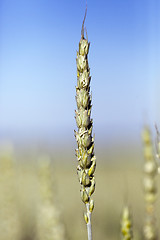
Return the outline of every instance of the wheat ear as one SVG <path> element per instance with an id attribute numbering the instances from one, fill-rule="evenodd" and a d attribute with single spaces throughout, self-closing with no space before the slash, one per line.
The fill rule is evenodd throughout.
<path id="1" fill-rule="evenodd" d="M 0 239 L 3 240 L 20 240 L 21 231 L 20 230 L 20 225 L 18 209 L 17 210 L 16 193 L 15 191 L 16 187 L 16 166 L 13 157 L 12 151 L 8 145 L 6 150 L 2 151 L 2 155 L 0 152 L 0 210 Z"/>
<path id="2" fill-rule="evenodd" d="M 75 111 L 76 117 L 75 115 L 78 131 L 75 131 L 75 135 L 78 147 L 76 150 L 76 154 L 78 161 L 77 173 L 79 178 L 79 181 L 81 185 L 81 190 L 80 190 L 82 201 L 85 203 L 87 211 L 84 215 L 85 221 L 87 225 L 88 236 L 88 240 L 92 240 L 91 221 L 91 214 L 94 207 L 94 203 L 91 197 L 95 189 L 95 180 L 94 175 L 96 164 L 96 158 L 94 154 L 94 139 L 92 136 L 92 132 L 93 122 L 91 118 L 91 105 L 90 86 L 90 82 L 91 78 L 90 75 L 90 71 L 88 63 L 88 53 L 90 44 L 87 39 L 84 38 L 84 25 L 85 17 L 82 25 L 81 38 L 79 44 L 79 49 L 77 53 L 77 60 L 76 58 L 77 66 L 77 81 L 76 94 L 77 110 Z M 86 18 L 86 12 L 85 15 Z"/>
<path id="3" fill-rule="evenodd" d="M 144 166 L 144 191 L 145 199 L 146 211 L 146 215 L 144 227 L 144 238 L 147 240 L 153 240 L 157 239 L 157 233 L 155 225 L 156 220 L 155 219 L 155 208 L 154 204 L 156 200 L 157 191 L 156 186 L 155 178 L 157 173 L 157 165 L 154 157 L 153 150 L 151 135 L 150 129 L 146 126 L 143 131 L 143 135 L 144 149 L 144 157 L 145 161 Z"/>
<path id="4" fill-rule="evenodd" d="M 121 222 L 121 226 L 122 240 L 131 240 L 133 237 L 132 229 L 132 225 L 131 218 L 128 206 L 125 206 L 123 209 Z"/>
<path id="5" fill-rule="evenodd" d="M 160 160 L 160 133 L 156 124 L 155 123 L 156 133 L 156 140 L 155 144 L 156 148 L 156 158 L 158 162 L 158 165 L 159 165 Z M 160 173 L 160 166 L 159 166 L 158 167 L 158 173 Z"/>
<path id="6" fill-rule="evenodd" d="M 52 240 L 50 239 L 57 240 L 64 240 L 66 239 L 65 234 L 65 229 L 63 223 L 61 222 L 61 218 L 60 213 L 56 199 L 56 193 L 54 192 L 53 173 L 52 165 L 50 160 L 48 156 L 42 156 L 39 163 L 39 168 L 38 177 L 39 183 L 40 197 L 38 206 L 37 219 L 37 240 Z"/>

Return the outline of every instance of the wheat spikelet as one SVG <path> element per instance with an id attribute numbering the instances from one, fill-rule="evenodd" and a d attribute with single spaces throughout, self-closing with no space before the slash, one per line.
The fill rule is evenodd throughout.
<path id="1" fill-rule="evenodd" d="M 9 148 L 5 149 L 6 150 L 1 151 L 0 160 L 0 239 L 3 240 L 19 240 L 20 238 L 20 223 L 17 209 L 15 191 L 15 176 L 16 176 L 14 163 L 12 151 L 9 145 Z"/>
<path id="2" fill-rule="evenodd" d="M 132 229 L 132 225 L 131 218 L 128 206 L 125 206 L 123 209 L 121 223 L 121 228 L 122 240 L 131 240 L 133 237 Z"/>
<path id="3" fill-rule="evenodd" d="M 78 129 L 78 132 L 75 131 L 75 135 L 78 147 L 76 151 L 76 155 L 78 160 L 77 174 L 78 174 L 79 181 L 81 185 L 81 189 L 80 191 L 82 200 L 86 205 L 87 211 L 84 215 L 85 220 L 87 224 L 88 234 L 88 240 L 92 239 L 91 228 L 91 213 L 94 207 L 94 203 L 91 197 L 95 189 L 95 179 L 94 175 L 96 164 L 96 158 L 94 154 L 94 139 L 92 136 L 92 132 L 93 122 L 91 118 L 91 105 L 90 86 L 90 82 L 91 78 L 90 75 L 90 71 L 88 61 L 88 53 L 90 44 L 87 39 L 84 38 L 84 24 L 86 13 L 85 14 L 84 20 L 82 25 L 81 38 L 79 44 L 79 49 L 77 53 L 77 60 L 76 58 L 77 66 L 77 81 L 76 94 L 77 110 L 75 111 L 76 117 L 76 121 Z"/>
<path id="4" fill-rule="evenodd" d="M 37 240 L 65 240 L 65 230 L 64 226 L 61 221 L 60 216 L 60 212 L 58 208 L 58 205 L 55 200 L 53 189 L 53 185 L 52 166 L 50 160 L 47 156 L 40 159 L 39 170 L 38 176 L 40 191 L 40 197 L 38 205 L 37 214 Z"/>
<path id="5" fill-rule="evenodd" d="M 157 233 L 155 223 L 156 223 L 155 216 L 155 208 L 154 204 L 156 200 L 157 191 L 156 186 L 155 178 L 157 173 L 157 165 L 154 158 L 152 142 L 150 130 L 148 127 L 145 127 L 142 134 L 144 145 L 144 157 L 145 161 L 144 166 L 144 183 L 143 181 L 145 199 L 146 209 L 146 215 L 144 227 L 143 231 L 144 233 L 144 238 L 147 240 L 153 240 L 157 239 Z"/>

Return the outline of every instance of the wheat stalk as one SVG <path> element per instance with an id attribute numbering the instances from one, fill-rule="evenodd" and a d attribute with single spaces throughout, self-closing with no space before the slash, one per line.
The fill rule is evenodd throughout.
<path id="1" fill-rule="evenodd" d="M 63 224 L 61 221 L 60 211 L 59 210 L 58 205 L 55 198 L 56 198 L 55 193 L 53 187 L 53 172 L 52 165 L 50 159 L 46 156 L 42 156 L 39 165 L 39 170 L 38 175 L 39 185 L 40 195 L 37 214 L 37 240 L 64 240 L 66 239 L 65 234 L 65 229 Z"/>
<path id="2" fill-rule="evenodd" d="M 132 229 L 132 225 L 131 218 L 128 206 L 125 206 L 123 209 L 121 222 L 121 226 L 122 240 L 131 240 L 133 237 Z"/>
<path id="3" fill-rule="evenodd" d="M 16 172 L 15 163 L 14 163 L 12 151 L 11 149 L 7 149 L 9 150 L 0 151 L 0 201 L 0 239 L 3 240 L 19 240 L 20 238 L 20 224 L 19 217 L 17 209 L 16 198 L 15 188 L 16 182 L 15 184 Z"/>
<path id="4" fill-rule="evenodd" d="M 157 233 L 155 223 L 156 222 L 155 217 L 155 208 L 154 204 L 156 200 L 157 191 L 156 186 L 155 178 L 157 173 L 157 165 L 154 157 L 153 150 L 151 135 L 150 129 L 146 126 L 143 131 L 143 136 L 142 134 L 144 145 L 144 157 L 145 161 L 144 166 L 144 184 L 143 182 L 144 187 L 144 191 L 146 207 L 146 215 L 144 227 L 144 238 L 147 240 L 153 240 L 157 239 Z"/>
<path id="5" fill-rule="evenodd" d="M 86 38 L 85 40 L 84 33 L 84 23 L 86 15 L 85 11 L 85 16 L 83 21 L 81 33 L 81 38 L 79 44 L 79 49 L 77 53 L 77 60 L 76 58 L 77 66 L 77 81 L 76 94 L 77 110 L 75 111 L 76 117 L 75 115 L 78 131 L 79 132 L 75 131 L 75 135 L 78 147 L 76 150 L 76 154 L 78 161 L 77 172 L 81 186 L 81 190 L 80 190 L 82 201 L 85 203 L 87 211 L 84 215 L 85 221 L 87 225 L 88 236 L 88 240 L 92 240 L 91 219 L 91 214 L 94 207 L 94 203 L 91 197 L 95 189 L 95 179 L 94 175 L 96 164 L 96 158 L 94 154 L 94 139 L 92 136 L 92 132 L 93 122 L 91 118 L 91 105 L 90 86 L 90 82 L 91 78 L 90 75 L 90 71 L 88 63 L 88 53 L 90 44 Z"/>
<path id="6" fill-rule="evenodd" d="M 155 125 L 157 137 L 156 135 L 156 158 L 159 163 L 160 161 L 160 133 L 156 124 Z M 160 173 L 160 167 L 158 167 L 158 173 Z"/>

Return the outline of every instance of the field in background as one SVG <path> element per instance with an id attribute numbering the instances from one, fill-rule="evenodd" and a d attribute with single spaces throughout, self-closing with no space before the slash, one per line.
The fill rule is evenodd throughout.
<path id="1" fill-rule="evenodd" d="M 117 165 L 107 164 L 103 164 L 97 167 L 96 174 L 96 191 L 94 195 L 95 205 L 95 209 L 93 215 L 93 229 L 94 239 L 99 239 L 103 240 L 108 239 L 120 239 L 120 219 L 122 208 L 126 202 L 126 195 L 127 197 L 127 201 L 131 209 L 134 229 L 134 239 L 140 239 L 141 237 L 144 218 L 144 200 L 142 184 L 143 178 L 141 164 L 134 164 L 129 165 L 120 159 L 120 161 Z M 76 182 L 75 180 L 76 176 L 74 168 L 70 165 L 66 168 L 57 164 L 55 168 L 55 175 L 60 199 L 63 209 L 63 213 L 69 239 L 74 240 L 86 239 L 86 226 L 83 219 L 83 210 L 86 208 L 80 199 L 78 179 Z M 160 208 L 157 203 L 157 217 L 159 216 Z"/>
<path id="2" fill-rule="evenodd" d="M 99 239 L 103 240 L 107 239 L 116 240 L 120 239 L 120 224 L 121 210 L 126 202 L 129 204 L 132 214 L 134 230 L 134 239 L 140 239 L 144 218 L 144 210 L 145 210 L 142 184 L 143 178 L 143 154 L 139 148 L 132 147 L 124 148 L 113 147 L 109 149 L 103 149 L 97 148 L 97 166 L 95 175 L 96 181 L 96 190 L 93 198 L 95 201 L 95 208 L 93 214 L 93 233 L 94 239 Z M 32 164 L 35 168 L 39 158 L 43 157 L 44 152 L 50 156 L 53 168 L 53 185 L 54 193 L 58 202 L 58 207 L 61 213 L 61 219 L 65 226 L 66 230 L 66 235 L 68 240 L 75 240 L 87 239 L 86 226 L 83 217 L 83 212 L 85 211 L 85 207 L 80 198 L 80 187 L 76 173 L 76 165 L 77 167 L 76 156 L 74 159 L 74 152 L 62 148 L 58 148 L 54 150 L 43 149 L 38 148 L 34 151 L 23 149 L 21 151 L 17 148 L 13 157 L 17 159 L 26 174 L 30 174 L 28 184 L 30 184 L 32 191 L 32 177 L 34 180 L 34 168 L 31 172 Z M 159 197 L 158 196 L 157 205 L 157 218 L 158 218 L 160 211 Z M 160 180 L 159 175 L 157 178 L 159 186 Z M 20 206 L 25 208 L 26 204 L 24 202 L 24 206 Z M 23 178 L 23 173 L 21 177 Z"/>

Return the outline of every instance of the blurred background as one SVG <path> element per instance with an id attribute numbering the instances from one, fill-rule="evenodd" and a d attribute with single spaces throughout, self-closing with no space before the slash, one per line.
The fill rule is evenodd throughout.
<path id="1" fill-rule="evenodd" d="M 76 146 L 74 135 L 75 124 L 74 113 L 76 106 L 75 98 L 76 74 L 76 52 L 81 35 L 81 28 L 86 6 L 85 1 L 72 1 L 30 0 L 26 1 L 14 0 L 0 0 L 0 144 L 2 152 L 13 152 L 19 164 L 32 164 L 43 156 L 49 156 L 53 165 L 57 192 L 61 206 L 61 210 L 68 239 L 81 239 L 86 237 L 85 226 L 83 219 L 83 205 L 80 199 L 79 192 L 80 187 L 76 175 L 76 159 L 74 150 Z M 148 0 L 121 1 L 117 0 L 109 1 L 104 0 L 94 1 L 87 0 L 88 9 L 85 23 L 90 43 L 89 62 L 92 77 L 91 86 L 93 107 L 92 116 L 94 124 L 95 142 L 95 150 L 97 158 L 97 168 L 96 173 L 97 183 L 95 196 L 96 206 L 93 217 L 95 239 L 119 238 L 119 219 L 126 192 L 135 213 L 135 227 L 142 223 L 143 201 L 143 194 L 141 186 L 141 176 L 143 161 L 143 150 L 141 140 L 141 132 L 144 124 L 150 125 L 153 132 L 153 141 L 155 137 L 154 123 L 160 126 L 159 96 L 160 58 L 160 2 L 156 0 L 152 1 Z M 78 229 L 82 229 L 81 234 Z"/>

